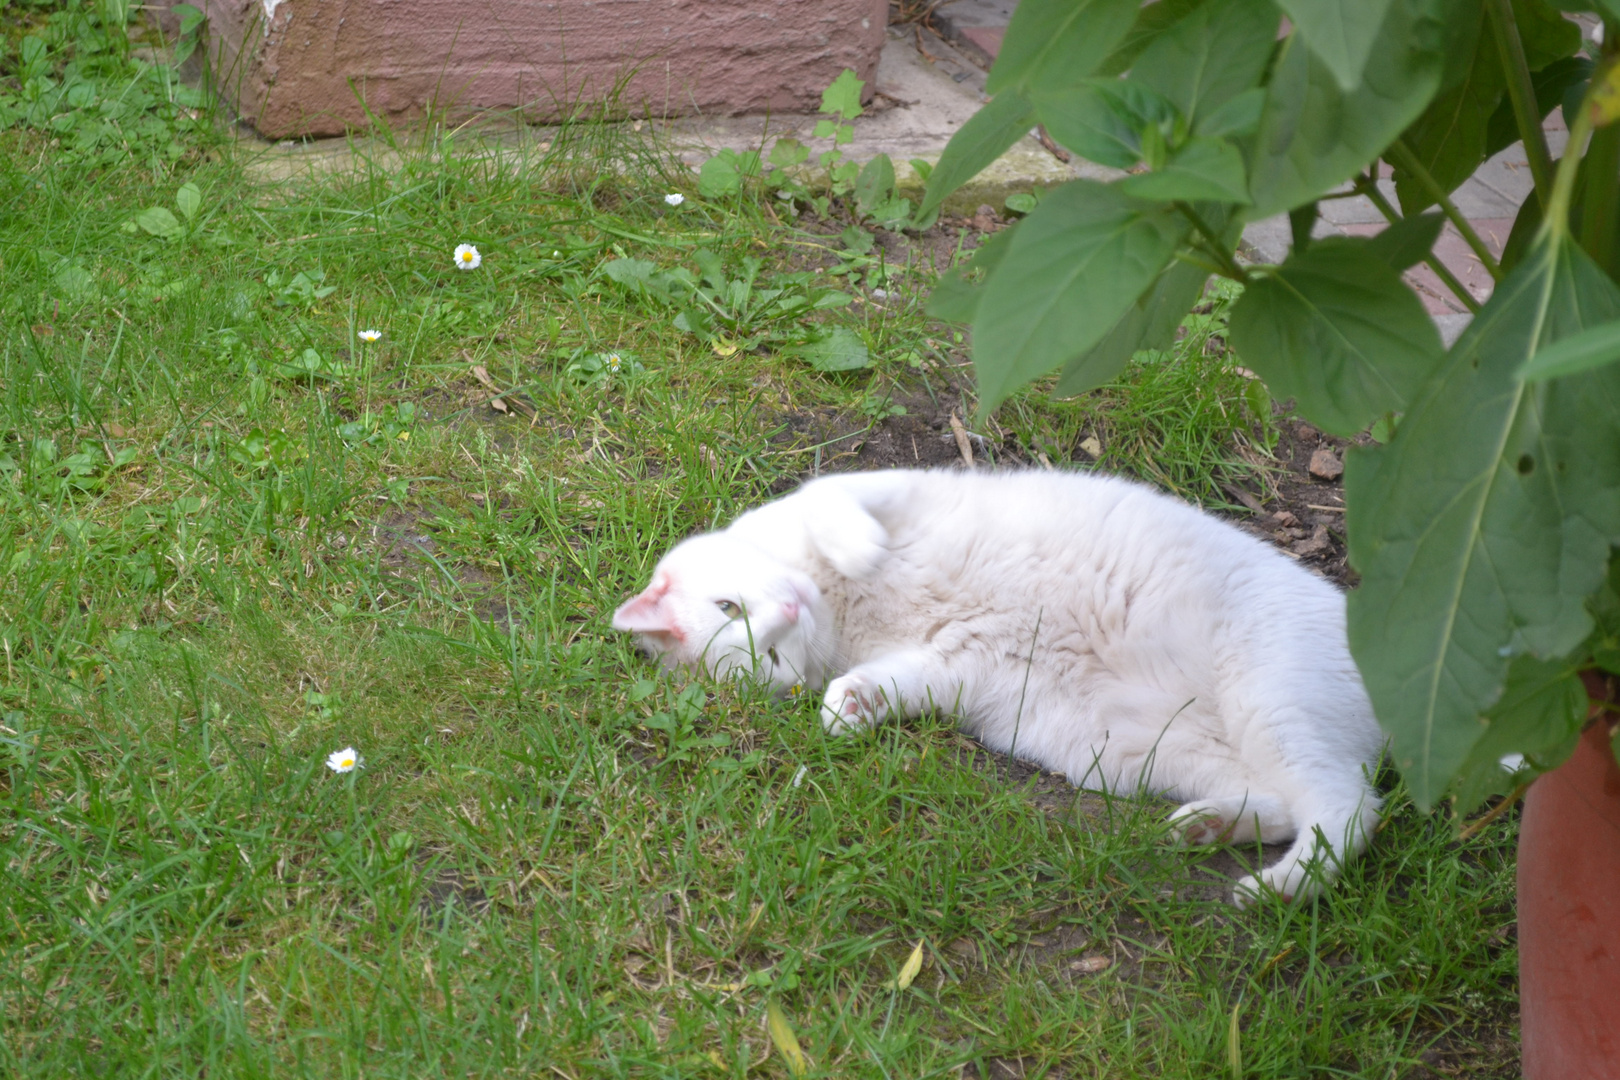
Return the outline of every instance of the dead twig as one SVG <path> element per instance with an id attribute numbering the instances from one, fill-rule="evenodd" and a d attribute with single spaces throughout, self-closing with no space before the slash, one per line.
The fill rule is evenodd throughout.
<path id="1" fill-rule="evenodd" d="M 970 441 L 965 428 L 957 414 L 953 409 L 949 421 L 960 455 L 966 468 L 973 469 L 975 464 Z"/>

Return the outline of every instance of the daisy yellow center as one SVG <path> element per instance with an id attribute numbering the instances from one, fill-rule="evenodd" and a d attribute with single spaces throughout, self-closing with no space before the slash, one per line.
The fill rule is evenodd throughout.
<path id="1" fill-rule="evenodd" d="M 353 767 L 355 760 L 353 757 L 345 757 L 340 760 L 340 765 L 345 768 Z"/>
<path id="2" fill-rule="evenodd" d="M 472 261 L 473 253 L 469 251 L 463 252 L 461 256 L 463 260 L 468 262 Z"/>

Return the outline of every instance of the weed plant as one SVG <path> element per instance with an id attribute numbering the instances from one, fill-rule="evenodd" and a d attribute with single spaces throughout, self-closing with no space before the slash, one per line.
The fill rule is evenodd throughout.
<path id="1" fill-rule="evenodd" d="M 1515 1071 L 1510 823 L 1458 844 L 1450 821 L 1416 815 L 1397 788 L 1374 851 L 1320 902 L 1237 913 L 1189 852 L 1164 847 L 1161 802 L 1051 793 L 992 764 L 938 718 L 842 740 L 822 735 L 813 704 L 658 674 L 606 620 L 668 545 L 762 500 L 804 466 L 782 435 L 788 413 L 817 406 L 851 410 L 956 361 L 947 336 L 918 313 L 927 268 L 888 268 L 889 304 L 837 274 L 854 303 L 771 312 L 766 323 L 701 332 L 639 282 L 682 267 L 734 319 L 730 282 L 806 273 L 785 254 L 833 240 L 782 231 L 747 190 L 719 204 L 698 197 L 692 178 L 626 127 L 581 121 L 514 151 L 451 136 L 324 178 L 265 183 L 207 131 L 171 129 L 182 150 L 60 166 L 61 135 L 20 121 L 0 134 L 0 1068 L 7 1076 L 905 1076 L 1003 1075 L 1232 1077 L 1422 1076 L 1424 1060 L 1490 1077 Z M 1031 446 L 1067 447 L 1092 432 L 1136 471 L 1198 496 L 1228 459 L 1246 390 L 1192 327 L 1182 353 L 1141 360 L 1122 384 L 1080 404 L 1021 397 L 1002 417 Z M 866 351 L 867 367 L 821 372 L 781 343 L 827 341 L 835 331 Z M 768 1002 L 794 1031 L 804 1065 L 773 1043 Z M 483 265 L 462 273 L 450 253 L 462 241 L 478 246 Z M 338 775 L 325 757 L 350 745 L 364 764 Z M 895 978 L 920 940 L 923 967 L 903 989 Z M 111 100 L 121 69 L 91 79 L 96 100 Z M 779 278 L 769 286 L 813 297 L 812 282 Z"/>

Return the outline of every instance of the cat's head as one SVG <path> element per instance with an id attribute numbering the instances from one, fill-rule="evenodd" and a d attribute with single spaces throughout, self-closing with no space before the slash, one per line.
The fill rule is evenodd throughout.
<path id="1" fill-rule="evenodd" d="M 750 673 L 782 692 L 798 687 L 818 690 L 825 676 L 827 611 L 819 589 L 809 576 L 724 532 L 689 538 L 661 559 L 647 588 L 617 609 L 611 622 L 615 628 L 636 633 L 645 649 L 671 666 L 701 667 L 718 678 Z"/>

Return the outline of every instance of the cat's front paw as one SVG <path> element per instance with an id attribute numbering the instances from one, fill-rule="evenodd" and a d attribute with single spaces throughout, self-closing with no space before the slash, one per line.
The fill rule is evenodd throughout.
<path id="1" fill-rule="evenodd" d="M 830 734 L 841 735 L 859 731 L 876 723 L 887 710 L 887 699 L 881 687 L 864 675 L 852 673 L 833 680 L 825 695 L 821 711 L 824 728 Z"/>

